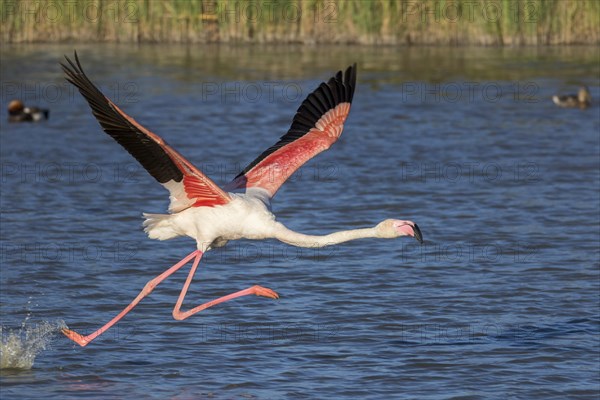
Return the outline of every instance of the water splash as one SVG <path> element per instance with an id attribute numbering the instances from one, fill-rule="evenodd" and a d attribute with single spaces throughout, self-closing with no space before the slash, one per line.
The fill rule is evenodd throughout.
<path id="1" fill-rule="evenodd" d="M 59 332 L 61 328 L 66 327 L 64 321 L 58 321 L 53 323 L 46 321 L 32 325 L 27 325 L 27 318 L 23 323 L 20 329 L 10 329 L 0 326 L 0 334 L 1 338 L 0 349 L 0 370 L 9 369 L 18 369 L 27 370 L 31 369 L 38 354 L 45 350 L 53 337 Z"/>

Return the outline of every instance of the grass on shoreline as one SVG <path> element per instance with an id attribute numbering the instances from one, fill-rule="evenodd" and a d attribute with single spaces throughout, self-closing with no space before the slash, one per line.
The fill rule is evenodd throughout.
<path id="1" fill-rule="evenodd" d="M 37 0 L 0 0 L 0 36 L 3 43 L 55 42 L 196 43 L 301 43 L 305 44 L 328 43 L 407 45 L 533 45 L 600 44 L 600 1 L 594 0 L 80 0 L 55 0 L 46 2 Z"/>

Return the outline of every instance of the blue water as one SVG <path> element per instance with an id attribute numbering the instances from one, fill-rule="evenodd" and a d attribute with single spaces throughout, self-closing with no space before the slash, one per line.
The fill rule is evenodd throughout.
<path id="1" fill-rule="evenodd" d="M 148 281 L 194 249 L 194 241 L 183 238 L 165 242 L 148 240 L 141 228 L 141 212 L 165 212 L 168 194 L 136 162 L 100 129 L 84 100 L 65 83 L 57 63 L 73 46 L 2 47 L 2 110 L 14 96 L 51 109 L 49 121 L 37 124 L 7 124 L 2 116 L 0 138 L 1 174 L 0 209 L 2 362 L 24 361 L 25 366 L 1 369 L 1 398 L 100 398 L 360 398 L 385 399 L 496 398 L 533 399 L 598 398 L 600 387 L 600 246 L 600 85 L 597 48 L 531 49 L 423 49 L 240 47 L 77 47 L 88 75 L 128 113 L 167 141 L 221 185 L 285 132 L 299 103 L 320 81 L 357 60 L 359 71 L 355 100 L 341 140 L 309 163 L 278 192 L 273 205 L 277 218 L 291 228 L 313 234 L 370 226 L 388 217 L 417 221 L 427 242 L 421 246 L 413 240 L 361 240 L 318 250 L 292 248 L 276 241 L 232 243 L 205 255 L 185 301 L 184 309 L 258 283 L 279 292 L 280 300 L 246 297 L 213 307 L 182 322 L 170 316 L 188 268 L 168 279 L 116 326 L 84 349 L 72 343 L 57 331 L 64 324 L 84 334 L 94 331 L 128 304 Z M 558 109 L 549 99 L 555 92 L 575 92 L 581 83 L 589 86 L 594 103 L 589 110 Z M 33 360 L 19 358 L 18 343 Z"/>

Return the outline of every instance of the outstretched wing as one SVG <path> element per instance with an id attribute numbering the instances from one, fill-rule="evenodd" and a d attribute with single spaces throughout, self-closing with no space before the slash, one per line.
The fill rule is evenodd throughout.
<path id="1" fill-rule="evenodd" d="M 76 86 L 89 104 L 94 115 L 104 130 L 108 134 L 122 146 L 160 183 L 170 191 L 170 199 L 169 212 L 178 212 L 193 206 L 212 206 L 229 203 L 231 197 L 157 135 L 146 129 L 125 113 L 103 94 L 87 77 L 82 68 L 76 52 L 75 53 L 75 63 L 65 56 L 69 65 L 61 63 L 67 80 Z"/>
<path id="2" fill-rule="evenodd" d="M 328 148 L 338 139 L 342 132 L 344 123 L 348 115 L 353 97 L 356 84 L 356 64 L 346 69 L 344 74 L 340 71 L 326 83 L 323 83 L 304 100 L 293 119 L 291 127 L 285 135 L 281 137 L 279 141 L 261 154 L 227 185 L 227 189 L 251 188 L 256 187 L 265 189 L 272 198 L 281 185 L 300 167 L 307 161 Z"/>

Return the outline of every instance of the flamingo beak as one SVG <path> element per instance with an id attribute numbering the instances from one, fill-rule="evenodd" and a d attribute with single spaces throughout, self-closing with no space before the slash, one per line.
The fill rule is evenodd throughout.
<path id="1" fill-rule="evenodd" d="M 424 240 L 423 241 L 423 236 L 417 224 L 415 223 L 413 227 L 414 234 L 414 238 L 421 244 L 423 244 Z"/>

